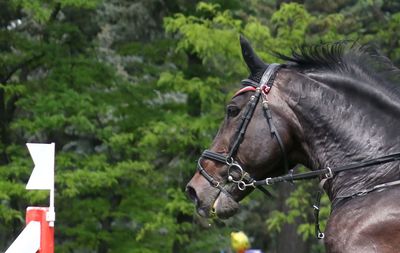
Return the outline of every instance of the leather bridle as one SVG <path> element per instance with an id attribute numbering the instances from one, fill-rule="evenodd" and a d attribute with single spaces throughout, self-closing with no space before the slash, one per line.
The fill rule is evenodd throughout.
<path id="1" fill-rule="evenodd" d="M 242 85 L 246 86 L 246 91 L 254 91 L 255 93 L 250 97 L 250 101 L 248 102 L 239 125 L 235 133 L 234 141 L 227 155 L 214 152 L 210 150 L 205 150 L 198 161 L 198 165 L 197 168 L 199 172 L 211 185 L 227 195 L 231 196 L 224 188 L 220 181 L 217 180 L 212 176 L 202 167 L 201 162 L 204 159 L 209 159 L 224 164 L 228 167 L 228 174 L 227 181 L 236 184 L 239 190 L 244 190 L 250 186 L 255 188 L 256 187 L 266 194 L 270 196 L 270 193 L 260 185 L 256 186 L 254 183 L 256 182 L 242 167 L 235 159 L 235 157 L 242 142 L 247 128 L 251 120 L 258 103 L 261 98 L 264 111 L 264 115 L 269 126 L 271 136 L 276 138 L 284 160 L 285 171 L 288 171 L 288 164 L 286 152 L 281 138 L 272 120 L 272 115 L 269 106 L 267 96 L 273 85 L 277 71 L 281 68 L 281 64 L 270 64 L 265 71 L 259 83 L 249 79 L 242 80 Z"/>
<path id="2" fill-rule="evenodd" d="M 397 161 L 400 161 L 400 152 L 393 153 L 388 155 L 381 156 L 360 162 L 332 168 L 328 167 L 307 172 L 294 174 L 292 170 L 288 171 L 288 164 L 287 155 L 281 138 L 273 123 L 271 113 L 268 102 L 267 96 L 273 85 L 277 71 L 283 66 L 278 64 L 270 64 L 265 71 L 259 83 L 246 79 L 241 82 L 247 87 L 241 90 L 256 92 L 251 97 L 247 105 L 241 121 L 236 131 L 234 141 L 229 153 L 225 155 L 208 150 L 205 150 L 198 161 L 197 170 L 211 185 L 232 198 L 231 194 L 225 189 L 221 182 L 217 180 L 212 176 L 202 167 L 201 162 L 204 159 L 209 159 L 228 166 L 228 173 L 227 182 L 236 184 L 239 190 L 244 190 L 248 187 L 258 188 L 266 194 L 272 196 L 262 185 L 270 185 L 283 182 L 291 182 L 316 178 L 320 179 L 320 186 L 323 188 L 324 183 L 338 173 L 351 170 L 370 167 Z M 277 140 L 283 157 L 286 175 L 258 180 L 253 179 L 234 158 L 244 137 L 247 128 L 256 108 L 261 97 L 265 117 L 269 126 L 271 136 Z M 396 180 L 381 184 L 344 196 L 339 196 L 338 199 L 344 199 L 362 196 L 371 192 L 381 190 L 386 188 L 400 185 L 400 180 Z M 324 238 L 324 233 L 321 232 L 319 226 L 319 208 L 321 192 L 319 192 L 317 196 L 316 202 L 313 206 L 315 210 L 314 214 L 315 218 L 315 224 L 316 236 L 320 239 Z M 235 96 L 241 94 L 240 90 Z"/>

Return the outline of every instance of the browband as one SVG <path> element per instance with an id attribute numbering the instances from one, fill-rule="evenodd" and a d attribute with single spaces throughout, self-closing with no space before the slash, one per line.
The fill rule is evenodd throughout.
<path id="1" fill-rule="evenodd" d="M 241 84 L 245 86 L 245 87 L 236 92 L 233 97 L 235 97 L 245 92 L 251 91 L 255 91 L 257 87 L 263 87 L 267 89 L 265 90 L 269 90 L 272 86 L 274 82 L 275 76 L 274 76 L 277 72 L 277 71 L 281 66 L 281 64 L 273 63 L 267 66 L 267 68 L 263 74 L 262 79 L 261 77 L 260 83 L 258 83 L 250 79 L 245 79 L 241 81 Z"/>
<path id="2" fill-rule="evenodd" d="M 256 91 L 256 88 L 252 86 L 247 86 L 243 88 L 238 91 L 234 94 L 233 98 L 245 92 L 252 91 Z"/>

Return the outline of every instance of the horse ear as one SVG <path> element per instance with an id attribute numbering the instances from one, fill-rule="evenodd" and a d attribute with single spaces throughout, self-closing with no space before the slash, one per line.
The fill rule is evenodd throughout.
<path id="1" fill-rule="evenodd" d="M 244 36 L 240 35 L 240 42 L 242 53 L 243 58 L 245 61 L 251 73 L 251 76 L 255 76 L 259 73 L 264 71 L 267 67 L 267 63 L 266 65 L 256 54 L 248 41 Z"/>

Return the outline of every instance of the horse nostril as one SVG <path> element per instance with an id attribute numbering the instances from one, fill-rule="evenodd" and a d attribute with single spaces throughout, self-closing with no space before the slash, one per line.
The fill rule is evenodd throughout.
<path id="1" fill-rule="evenodd" d="M 186 188 L 186 192 L 188 196 L 191 200 L 197 204 L 198 200 L 197 193 L 196 195 L 196 190 L 191 186 L 188 185 Z"/>

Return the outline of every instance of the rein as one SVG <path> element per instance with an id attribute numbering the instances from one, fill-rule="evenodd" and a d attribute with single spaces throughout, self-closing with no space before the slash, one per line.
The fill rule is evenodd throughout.
<path id="1" fill-rule="evenodd" d="M 282 182 L 291 182 L 299 180 L 303 180 L 316 178 L 323 177 L 322 182 L 322 186 L 325 182 L 324 179 L 326 180 L 332 178 L 336 174 L 340 172 L 357 169 L 369 167 L 371 166 L 383 164 L 400 160 L 400 152 L 392 154 L 371 159 L 359 163 L 355 163 L 347 165 L 334 168 L 327 167 L 326 169 L 321 169 L 303 173 L 293 174 L 292 172 L 283 176 L 280 176 L 271 178 L 267 178 L 263 180 L 254 181 L 250 186 L 266 185 L 270 185 Z"/>

